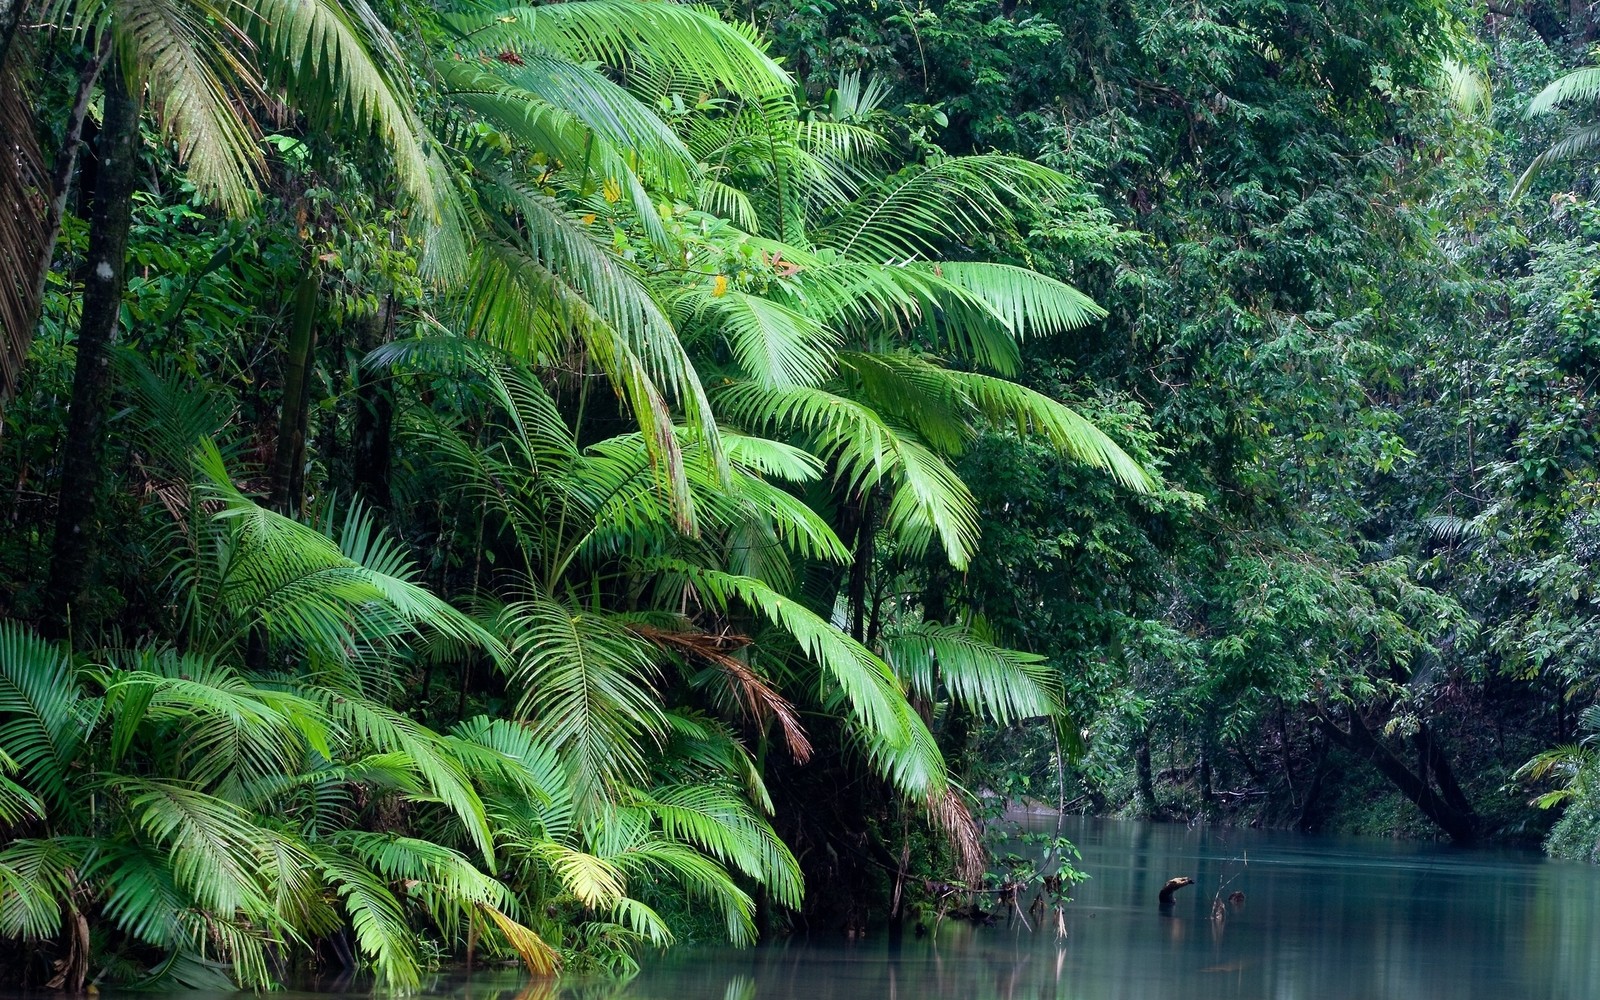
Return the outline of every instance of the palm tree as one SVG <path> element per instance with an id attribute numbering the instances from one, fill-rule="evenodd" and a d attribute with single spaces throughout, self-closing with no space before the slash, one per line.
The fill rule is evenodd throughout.
<path id="1" fill-rule="evenodd" d="M 952 609 L 890 611 L 887 621 L 868 611 L 871 575 L 883 559 L 918 560 L 931 550 L 952 567 L 965 568 L 979 540 L 976 504 L 950 462 L 987 430 L 1008 427 L 1048 442 L 1060 455 L 1104 469 L 1134 491 L 1151 489 L 1149 475 L 1096 427 L 1068 406 L 1009 380 L 1020 372 L 1022 339 L 1070 332 L 1101 315 L 1094 303 L 1071 287 L 1020 266 L 940 259 L 944 252 L 1011 220 L 1013 203 L 1046 203 L 1065 191 L 1065 178 L 1034 164 L 1004 156 L 932 157 L 890 173 L 881 166 L 887 142 L 870 127 L 885 87 L 842 78 L 829 112 L 801 116 L 789 95 L 696 103 L 658 79 L 662 104 L 692 108 L 674 121 L 705 170 L 696 205 L 728 218 L 699 224 L 704 236 L 686 255 L 688 275 L 662 273 L 654 284 L 716 378 L 711 398 L 721 425 L 794 443 L 826 462 L 824 503 L 851 558 L 812 576 L 832 582 L 807 594 L 812 606 L 845 626 L 853 641 L 883 657 L 925 718 L 947 704 L 1005 724 L 1025 717 L 1064 722 L 1059 676 L 1039 660 L 994 643 L 977 617 Z M 947 837 L 967 878 L 982 872 L 975 827 L 962 799 L 946 781 L 943 760 L 925 726 L 916 725 L 908 745 L 864 740 L 868 762 Z"/>
<path id="2" fill-rule="evenodd" d="M 797 866 L 747 797 L 765 797 L 736 744 L 713 724 L 686 717 L 674 721 L 672 755 L 596 808 L 575 797 L 582 784 L 548 733 L 486 718 L 469 719 L 441 734 L 386 706 L 396 660 L 431 644 L 472 645 L 501 660 L 514 655 L 489 631 L 418 586 L 414 568 L 359 507 L 312 527 L 263 508 L 239 493 L 214 446 L 200 447 L 200 477 L 187 501 L 169 491 L 164 505 L 172 519 L 172 603 L 181 619 L 175 644 L 112 648 L 84 661 L 10 623 L 0 624 L 0 812 L 9 840 L 0 853 L 0 934 L 37 942 L 61 939 L 55 985 L 79 990 L 96 955 L 127 944 L 161 953 L 141 981 L 201 988 L 266 987 L 282 977 L 270 958 L 318 941 L 341 961 L 367 963 L 389 986 L 414 987 L 424 964 L 416 933 L 423 925 L 455 952 L 472 947 L 518 955 L 534 972 L 549 973 L 584 945 L 569 929 L 617 944 L 600 959 L 626 964 L 626 941 L 669 941 L 670 929 L 630 886 L 673 885 L 723 910 L 731 939 L 749 940 L 752 905 L 739 876 L 798 905 Z M 255 676 L 237 666 L 258 644 L 275 670 Z M 176 460 L 158 436 L 146 436 L 158 465 Z M 182 392 L 147 375 L 149 396 Z M 581 914 L 550 917 L 571 903 Z"/>
<path id="3" fill-rule="evenodd" d="M 1564 75 L 1548 85 L 1530 101 L 1524 115 L 1530 118 L 1552 114 L 1563 106 L 1592 105 L 1600 98 L 1600 68 L 1585 67 Z M 1600 123 L 1580 120 L 1567 134 L 1537 156 L 1522 173 L 1513 188 L 1510 197 L 1513 201 L 1522 195 L 1536 178 L 1553 164 L 1577 158 L 1587 153 L 1600 144 Z"/>
<path id="4" fill-rule="evenodd" d="M 106 45 L 102 85 L 104 111 L 97 143 L 100 165 L 91 203 L 85 289 L 77 338 L 73 393 L 62 453 L 60 492 L 48 590 L 50 606 L 68 616 L 82 585 L 93 540 L 91 517 L 98 494 L 100 423 L 110 366 L 108 348 L 115 341 L 122 308 L 125 249 L 140 172 L 140 124 L 147 110 L 176 148 L 198 193 L 234 213 L 252 205 L 265 165 L 247 109 L 272 87 L 322 123 L 378 134 L 390 151 L 395 173 L 426 219 L 438 217 L 444 203 L 437 166 L 390 63 L 396 47 L 364 0 L 260 0 L 243 6 L 233 18 L 209 6 L 141 0 L 128 4 L 86 0 L 62 8 L 63 27 Z"/>

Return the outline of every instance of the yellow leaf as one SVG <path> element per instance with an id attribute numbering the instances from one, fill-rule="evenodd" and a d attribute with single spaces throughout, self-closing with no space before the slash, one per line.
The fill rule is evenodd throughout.
<path id="1" fill-rule="evenodd" d="M 620 200 L 622 194 L 620 184 L 613 178 L 607 178 L 603 186 L 603 196 L 608 203 L 614 204 Z"/>
<path id="2" fill-rule="evenodd" d="M 596 221 L 596 217 L 595 213 L 587 213 L 581 217 L 581 222 L 586 226 L 591 225 Z"/>
<path id="3" fill-rule="evenodd" d="M 715 297 L 722 297 L 728 292 L 729 281 L 727 277 L 719 274 L 714 278 L 712 295 Z"/>

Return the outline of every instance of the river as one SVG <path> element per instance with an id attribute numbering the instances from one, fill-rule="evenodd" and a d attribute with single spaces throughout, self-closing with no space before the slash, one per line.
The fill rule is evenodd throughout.
<path id="1" fill-rule="evenodd" d="M 1017 922 L 984 928 L 946 921 L 935 941 L 907 935 L 897 947 L 882 938 L 794 941 L 755 950 L 685 949 L 645 960 L 643 973 L 624 986 L 571 980 L 553 989 L 517 989 L 502 978 L 448 988 L 462 1000 L 593 1000 L 1208 1000 L 1593 1000 L 1600 997 L 1600 868 L 1545 860 L 1530 852 L 1455 849 L 1442 845 L 1107 821 L 1069 820 L 1063 830 L 1082 850 L 1079 867 L 1091 874 L 1066 910 L 1066 938 L 1058 938 L 1052 922 L 1030 931 Z M 1198 884 L 1181 891 L 1171 915 L 1160 913 L 1155 895 L 1168 876 L 1191 875 Z M 1219 923 L 1210 917 L 1219 886 L 1245 895 Z"/>

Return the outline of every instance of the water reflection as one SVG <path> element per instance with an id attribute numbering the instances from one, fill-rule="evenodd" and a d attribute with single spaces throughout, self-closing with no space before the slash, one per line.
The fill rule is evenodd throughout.
<path id="1" fill-rule="evenodd" d="M 1590 1000 L 1600 996 L 1600 872 L 1588 866 L 1545 862 L 1530 854 L 1458 851 L 1437 846 L 1092 821 L 1071 824 L 1064 832 L 1083 850 L 1082 868 L 1094 875 L 1066 911 L 1067 938 L 1058 940 L 1052 921 L 982 928 L 946 921 L 935 940 L 792 942 L 752 951 L 686 951 L 646 962 L 645 973 L 630 983 L 566 982 L 555 988 L 482 977 L 447 990 L 457 1000 L 1102 1000 L 1245 1000 Z M 1155 893 L 1172 875 L 1192 875 L 1197 883 L 1178 892 L 1171 914 L 1159 913 Z M 1234 890 L 1245 894 L 1238 905 L 1226 902 Z"/>
<path id="2" fill-rule="evenodd" d="M 1265 998 L 1273 1000 L 1464 1000 L 1522 998 L 1589 1000 L 1600 995 L 1600 872 L 1587 866 L 1551 863 L 1520 852 L 1466 852 L 1439 846 L 1086 820 L 1065 830 L 1084 852 L 1080 866 L 1094 875 L 1066 911 L 1068 937 L 1058 940 L 1052 923 L 981 928 L 946 921 L 935 942 L 907 938 L 896 950 L 881 942 L 791 943 L 753 952 L 704 952 L 675 955 L 653 964 L 621 993 L 626 1000 L 678 1000 L 725 997 L 729 1000 L 1002 1000 L 1069 997 L 1102 1000 Z M 1157 889 L 1177 874 L 1192 876 L 1197 884 L 1179 891 L 1169 915 L 1156 906 Z"/>

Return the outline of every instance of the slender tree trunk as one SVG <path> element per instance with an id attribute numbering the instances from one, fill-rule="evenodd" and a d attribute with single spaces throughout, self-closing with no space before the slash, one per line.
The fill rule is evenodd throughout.
<path id="1" fill-rule="evenodd" d="M 1476 817 L 1472 806 L 1458 782 L 1449 761 L 1430 728 L 1424 722 L 1419 728 L 1416 738 L 1423 749 L 1428 762 L 1428 770 L 1442 797 L 1451 808 L 1470 819 L 1476 826 Z"/>
<path id="2" fill-rule="evenodd" d="M 854 557 L 850 569 L 848 599 L 851 612 L 851 635 L 858 642 L 865 642 L 868 589 L 871 567 L 874 556 L 876 488 L 872 488 L 860 501 L 859 516 L 854 539 Z"/>
<path id="3" fill-rule="evenodd" d="M 110 54 L 112 36 L 106 31 L 93 54 L 89 56 L 80 72 L 74 103 L 70 111 L 64 137 L 53 165 L 51 181 L 51 200 L 47 207 L 44 222 L 44 242 L 34 279 L 32 300 L 36 303 L 42 302 L 53 261 L 55 247 L 58 240 L 82 141 L 82 134 L 96 82 Z"/>
<path id="4" fill-rule="evenodd" d="M 1153 819 L 1158 818 L 1156 795 L 1154 788 L 1150 746 L 1151 738 L 1151 728 L 1147 725 L 1138 731 L 1134 748 L 1137 793 L 1141 803 L 1141 812 L 1147 818 Z"/>
<path id="5" fill-rule="evenodd" d="M 275 508 L 291 516 L 298 514 L 302 499 L 309 397 L 308 386 L 315 345 L 315 327 L 319 279 L 313 266 L 309 266 L 296 287 L 290 337 L 286 350 L 284 384 L 274 462 L 272 501 Z"/>
<path id="6" fill-rule="evenodd" d="M 385 381 L 375 376 L 365 363 L 366 355 L 391 339 L 394 319 L 393 297 L 385 297 L 377 317 L 366 328 L 359 345 L 361 355 L 356 364 L 356 405 L 352 464 L 355 489 L 371 506 L 386 509 L 390 506 L 390 470 L 393 400 Z"/>
<path id="7" fill-rule="evenodd" d="M 1326 718 L 1318 718 L 1318 725 L 1330 739 L 1344 748 L 1367 758 L 1426 816 L 1457 843 L 1472 843 L 1477 837 L 1477 818 L 1470 808 L 1462 810 L 1433 788 L 1426 775 L 1419 776 L 1374 735 L 1355 712 L 1350 712 L 1350 731 L 1345 731 Z"/>
<path id="8" fill-rule="evenodd" d="M 102 413 L 110 374 L 110 349 L 117 335 L 125 282 L 125 256 L 132 215 L 132 198 L 139 176 L 139 99 L 127 91 L 120 69 L 113 64 L 105 83 L 103 122 L 96 144 L 100 162 L 89 218 L 89 244 L 72 395 L 62 450 L 60 490 L 46 605 L 56 618 L 45 626 L 58 634 L 66 634 L 69 612 L 80 597 L 95 546 L 92 518 L 99 492 Z"/>

